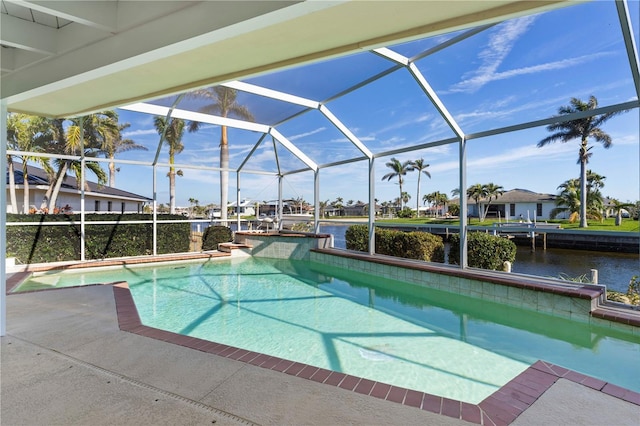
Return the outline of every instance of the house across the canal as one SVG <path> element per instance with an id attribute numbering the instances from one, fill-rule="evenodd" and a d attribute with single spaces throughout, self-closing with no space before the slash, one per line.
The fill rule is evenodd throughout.
<path id="1" fill-rule="evenodd" d="M 488 204 L 487 218 L 497 218 L 512 220 L 545 220 L 550 219 L 550 213 L 556 206 L 556 195 L 550 194 L 538 193 L 524 189 L 520 189 L 516 188 L 505 192 L 490 201 L 487 199 L 480 199 L 478 205 L 474 199 L 467 199 L 468 215 L 474 217 L 480 217 L 480 211 L 484 211 Z M 556 216 L 557 219 L 564 219 L 568 218 L 567 213 L 562 213 Z M 459 198 L 450 200 L 449 204 L 459 204 Z"/>

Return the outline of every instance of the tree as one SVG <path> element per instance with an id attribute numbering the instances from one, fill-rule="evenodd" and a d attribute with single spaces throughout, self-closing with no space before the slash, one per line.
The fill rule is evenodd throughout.
<path id="1" fill-rule="evenodd" d="M 555 141 L 566 142 L 576 139 L 580 140 L 578 163 L 580 167 L 580 193 L 581 197 L 580 208 L 580 227 L 587 227 L 587 173 L 586 166 L 591 155 L 592 146 L 589 146 L 589 138 L 600 142 L 606 150 L 612 145 L 611 137 L 599 127 L 613 117 L 626 111 L 622 110 L 606 113 L 568 121 L 555 123 L 546 127 L 552 134 L 538 142 L 537 146 L 542 147 Z M 569 106 L 563 106 L 558 109 L 559 117 L 570 115 L 580 112 L 595 110 L 598 106 L 598 101 L 594 96 L 590 96 L 589 101 L 585 102 L 576 98 L 572 98 Z"/>
<path id="2" fill-rule="evenodd" d="M 430 166 L 423 161 L 425 160 L 421 158 L 411 162 L 411 166 L 413 171 L 417 171 L 418 173 L 417 187 L 416 208 L 417 216 L 419 217 L 420 189 L 421 178 L 422 174 L 426 175 L 427 177 L 431 178 L 430 173 L 426 169 Z"/>
<path id="3" fill-rule="evenodd" d="M 483 185 L 484 189 L 484 195 L 488 201 L 483 211 L 481 221 L 484 221 L 488 212 L 488 210 L 492 200 L 497 199 L 497 197 L 504 193 L 504 187 L 500 186 L 493 183 Z"/>
<path id="4" fill-rule="evenodd" d="M 175 214 L 175 175 L 182 176 L 182 170 L 176 171 L 174 166 L 175 160 L 175 156 L 183 151 L 184 147 L 182 140 L 184 134 L 185 126 L 184 120 L 176 118 L 170 118 L 168 123 L 165 117 L 154 116 L 154 124 L 158 133 L 164 135 L 163 140 L 167 145 L 169 149 L 169 162 L 170 166 L 168 175 L 169 179 L 170 191 L 169 213 Z"/>
<path id="5" fill-rule="evenodd" d="M 344 201 L 342 197 L 337 197 L 333 204 L 336 210 L 337 208 L 338 212 L 338 215 L 341 216 L 343 215 L 343 201 Z"/>
<path id="6" fill-rule="evenodd" d="M 568 213 L 570 222 L 573 223 L 580 218 L 581 205 L 582 201 L 580 185 L 580 179 L 573 178 L 564 182 L 557 188 L 561 190 L 557 196 L 555 202 L 556 206 L 550 213 L 550 218 L 554 218 L 563 213 Z M 607 178 L 591 172 L 591 170 L 587 170 L 587 200 L 586 213 L 588 219 L 592 219 L 601 220 L 604 206 L 602 196 L 599 189 L 604 186 L 602 180 Z"/>
<path id="7" fill-rule="evenodd" d="M 622 222 L 622 212 L 626 209 L 632 208 L 636 205 L 633 203 L 623 203 L 615 199 L 610 199 L 610 207 L 616 215 L 615 226 L 621 226 Z"/>
<path id="8" fill-rule="evenodd" d="M 474 199 L 478 212 L 480 220 L 482 220 L 482 213 L 480 209 L 479 200 L 487 196 L 486 191 L 486 186 L 481 184 L 477 184 L 470 186 L 467 190 L 467 197 Z"/>
<path id="9" fill-rule="evenodd" d="M 408 203 L 411 197 L 411 195 L 407 192 L 402 192 L 402 198 L 401 198 L 403 203 L 406 204 Z"/>
<path id="10" fill-rule="evenodd" d="M 117 117 L 114 111 L 105 111 L 74 119 L 55 119 L 47 121 L 48 128 L 44 134 L 48 142 L 46 151 L 60 154 L 75 155 L 81 155 L 87 158 L 96 157 L 102 153 L 100 148 L 105 137 L 112 132 L 116 131 L 118 126 L 117 119 L 113 120 L 114 115 Z M 57 169 L 54 177 L 50 177 L 50 184 L 42 204 L 48 202 L 48 211 L 54 211 L 60 189 L 68 171 L 73 172 L 76 177 L 77 186 L 79 190 L 84 171 L 80 160 L 70 159 L 55 159 L 54 163 Z M 107 175 L 97 162 L 87 161 L 84 167 L 97 176 L 99 186 L 107 183 Z M 85 189 L 88 189 L 88 182 L 85 181 Z"/>
<path id="11" fill-rule="evenodd" d="M 441 193 L 437 192 L 438 195 L 436 199 L 437 201 L 437 206 L 442 205 L 442 214 L 444 214 L 446 210 L 447 212 L 447 207 L 449 200 L 448 196 L 444 193 Z"/>
<path id="12" fill-rule="evenodd" d="M 320 212 L 320 216 L 324 218 L 327 207 L 330 205 L 330 202 L 327 198 L 327 200 L 319 202 Z"/>
<path id="13" fill-rule="evenodd" d="M 392 169 L 392 171 L 382 177 L 383 182 L 385 180 L 389 181 L 397 176 L 398 180 L 400 197 L 399 196 L 400 204 L 400 208 L 404 207 L 402 206 L 403 195 L 403 185 L 404 181 L 403 176 L 406 176 L 407 173 L 413 170 L 412 161 L 406 161 L 402 163 L 395 158 L 391 158 L 391 160 L 384 165 Z"/>
<path id="14" fill-rule="evenodd" d="M 188 201 L 189 201 L 190 205 L 190 217 L 193 218 L 199 206 L 199 200 L 196 199 L 192 197 L 190 197 Z"/>
<path id="15" fill-rule="evenodd" d="M 46 131 L 46 121 L 40 117 L 31 116 L 24 114 L 10 113 L 7 118 L 7 139 L 8 149 L 18 150 L 24 152 L 44 152 L 44 143 L 40 138 L 40 134 L 44 127 Z M 33 156 L 21 155 L 23 182 L 23 213 L 28 215 L 30 207 L 29 198 L 30 200 L 28 161 L 37 162 L 48 173 L 53 173 L 48 158 Z M 13 212 L 18 214 L 13 156 L 7 155 L 10 197 Z"/>
<path id="16" fill-rule="evenodd" d="M 446 194 L 436 191 L 429 194 L 424 195 L 423 198 L 424 205 L 428 203 L 434 207 L 435 207 L 437 215 L 438 207 L 442 206 L 442 212 L 444 215 L 444 211 L 449 200 Z"/>
<path id="17" fill-rule="evenodd" d="M 115 155 L 132 150 L 148 150 L 148 148 L 142 145 L 136 143 L 130 139 L 122 139 L 122 132 L 130 127 L 130 123 L 125 123 L 121 124 L 118 124 L 117 129 L 107 134 L 103 140 L 101 148 L 104 156 L 110 160 L 108 164 L 109 176 L 109 187 L 115 187 L 115 172 L 120 170 L 115 168 Z M 117 114 L 115 117 L 116 121 L 118 120 Z"/>
<path id="18" fill-rule="evenodd" d="M 237 103 L 237 90 L 221 86 L 217 86 L 198 90 L 190 93 L 191 97 L 202 99 L 210 103 L 200 109 L 199 112 L 209 114 L 216 114 L 222 117 L 234 117 L 250 121 L 254 120 L 253 116 L 247 108 Z M 229 157 L 229 150 L 227 130 L 227 126 L 221 126 L 220 151 L 220 188 L 221 210 L 221 220 L 226 222 L 227 216 L 228 195 Z M 189 122 L 189 132 L 196 132 L 200 127 L 201 123 L 197 122 Z"/>

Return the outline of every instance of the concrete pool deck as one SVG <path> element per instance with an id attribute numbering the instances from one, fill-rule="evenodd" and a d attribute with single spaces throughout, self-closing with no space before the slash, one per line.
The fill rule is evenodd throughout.
<path id="1" fill-rule="evenodd" d="M 455 425 L 470 424 L 464 420 L 401 404 L 265 368 L 199 350 L 121 330 L 114 286 L 106 285 L 81 287 L 10 295 L 7 299 L 7 335 L 1 339 L 1 423 L 6 424 L 308 424 L 396 424 Z M 640 417 L 640 400 L 633 403 L 564 378 L 557 379 L 510 424 L 594 424 L 636 425 Z M 634 401 L 638 394 L 628 392 L 625 399 Z M 495 424 L 483 416 L 479 424 Z"/>

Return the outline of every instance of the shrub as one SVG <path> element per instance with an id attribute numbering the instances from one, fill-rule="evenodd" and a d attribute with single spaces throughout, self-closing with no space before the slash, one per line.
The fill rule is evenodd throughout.
<path id="1" fill-rule="evenodd" d="M 505 261 L 514 262 L 516 254 L 516 246 L 514 242 L 505 238 L 480 232 L 472 232 L 467 234 L 467 255 L 468 265 L 472 267 L 493 270 L 503 270 L 503 265 Z M 449 263 L 454 264 L 459 264 L 460 241 L 459 234 L 455 234 L 450 237 L 449 257 L 448 255 Z"/>
<path id="2" fill-rule="evenodd" d="M 202 251 L 214 250 L 218 250 L 218 243 L 228 242 L 232 241 L 232 232 L 229 227 L 221 226 L 211 226 L 206 228 L 203 235 L 202 244 Z"/>
<path id="3" fill-rule="evenodd" d="M 368 252 L 368 243 L 369 239 L 368 234 L 368 226 L 360 224 L 356 225 L 349 226 L 345 232 L 346 248 L 349 250 Z"/>
<path id="4" fill-rule="evenodd" d="M 80 215 L 25 215 L 7 214 L 7 222 L 67 222 L 67 226 L 49 226 L 39 225 L 7 226 L 7 256 L 16 258 L 18 262 L 24 264 L 76 260 L 80 260 Z M 152 220 L 152 214 L 86 214 L 85 219 L 85 259 L 97 259 L 151 254 L 153 250 L 153 225 L 128 223 L 127 221 Z M 185 220 L 182 215 L 162 215 L 158 217 L 157 253 L 174 253 L 185 252 L 189 250 L 190 227 L 189 222 L 177 223 L 161 223 L 165 220 Z M 91 224 L 96 221 L 119 221 L 117 224 L 105 225 Z"/>
<path id="5" fill-rule="evenodd" d="M 607 299 L 610 300 L 623 303 L 630 305 L 640 306 L 640 280 L 638 276 L 633 276 L 630 280 L 627 292 L 623 293 L 610 290 L 607 290 Z"/>
<path id="6" fill-rule="evenodd" d="M 415 216 L 415 212 L 410 208 L 408 207 L 404 207 L 402 210 L 398 211 L 397 216 L 400 218 L 411 218 Z"/>
<path id="7" fill-rule="evenodd" d="M 444 244 L 441 237 L 425 232 L 406 232 L 384 228 L 375 228 L 376 253 L 392 256 L 435 262 L 444 262 Z M 368 251 L 368 227 L 365 225 L 354 225 L 349 227 L 345 233 L 346 244 L 347 249 L 362 251 Z"/>

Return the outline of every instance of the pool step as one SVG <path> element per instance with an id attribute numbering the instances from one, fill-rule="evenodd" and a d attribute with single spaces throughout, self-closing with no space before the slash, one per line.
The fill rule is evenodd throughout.
<path id="1" fill-rule="evenodd" d="M 229 253 L 230 253 L 234 250 L 240 249 L 244 249 L 246 248 L 251 250 L 252 246 L 247 244 L 230 242 L 226 242 L 224 243 L 219 243 L 218 246 L 218 251 Z"/>

